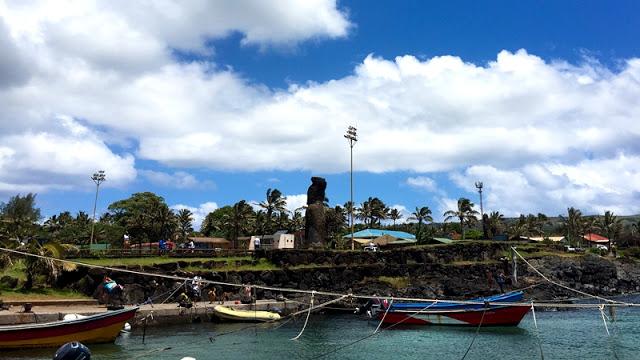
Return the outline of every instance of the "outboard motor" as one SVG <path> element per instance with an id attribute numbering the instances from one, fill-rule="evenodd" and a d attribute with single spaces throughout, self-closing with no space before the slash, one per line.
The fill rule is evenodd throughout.
<path id="1" fill-rule="evenodd" d="M 52 360 L 91 360 L 91 351 L 86 346 L 81 343 L 77 342 L 71 342 L 65 344 L 57 350 Z"/>

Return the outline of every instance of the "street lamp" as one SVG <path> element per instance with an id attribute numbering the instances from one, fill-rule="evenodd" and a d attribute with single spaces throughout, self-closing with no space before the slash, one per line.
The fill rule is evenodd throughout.
<path id="1" fill-rule="evenodd" d="M 346 133 L 344 137 L 348 140 L 350 148 L 350 204 L 351 202 L 350 211 L 350 216 L 351 238 L 351 250 L 355 250 L 354 241 L 354 229 L 353 212 L 354 208 L 353 197 L 353 148 L 357 140 L 356 128 L 352 126 L 349 126 Z"/>
<path id="2" fill-rule="evenodd" d="M 98 195 L 99 188 L 100 184 L 106 180 L 105 172 L 104 170 L 100 170 L 92 175 L 91 179 L 93 180 L 96 185 L 96 193 L 94 203 L 93 214 L 93 218 L 91 232 L 90 241 L 90 245 L 93 244 L 94 232 L 96 216 L 96 210 Z"/>
<path id="3" fill-rule="evenodd" d="M 483 209 L 483 202 L 482 195 L 483 183 L 479 181 L 477 181 L 476 183 L 475 181 L 475 186 L 478 190 L 480 198 L 481 218 L 482 224 L 483 236 L 486 237 L 486 232 L 484 216 Z"/>

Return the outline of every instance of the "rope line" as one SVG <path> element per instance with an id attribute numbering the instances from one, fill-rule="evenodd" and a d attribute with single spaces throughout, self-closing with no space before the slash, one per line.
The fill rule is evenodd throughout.
<path id="1" fill-rule="evenodd" d="M 614 300 L 609 299 L 599 296 L 587 293 L 570 287 L 550 279 L 542 273 L 536 268 L 527 261 L 515 248 L 516 247 L 511 247 L 515 254 L 519 257 L 532 269 L 540 276 L 547 281 L 555 285 L 563 288 L 567 290 L 575 292 L 585 296 L 600 300 L 605 301 L 609 303 L 622 304 L 626 304 L 626 303 Z"/>
<path id="2" fill-rule="evenodd" d="M 489 308 L 489 304 L 485 303 L 485 306 L 479 323 L 476 329 L 475 334 L 473 338 L 466 351 L 460 360 L 464 360 L 470 351 L 477 338 L 479 334 L 480 329 L 483 323 L 484 318 L 487 310 Z"/>
<path id="3" fill-rule="evenodd" d="M 0 251 L 4 251 L 22 255 L 62 262 L 86 267 L 106 270 L 114 272 L 119 272 L 143 276 L 150 276 L 172 280 L 187 281 L 193 280 L 192 278 L 179 276 L 144 272 L 105 266 L 89 264 L 81 262 L 51 257 L 14 250 L 0 247 Z M 347 294 L 325 291 L 307 290 L 288 288 L 284 288 L 260 285 L 253 285 L 257 288 L 264 290 L 276 291 L 288 293 L 309 294 L 314 293 L 319 296 L 337 297 L 346 296 L 359 299 L 376 299 L 380 296 L 356 294 Z M 640 307 L 640 303 L 628 303 L 611 300 L 583 292 L 552 281 L 534 268 L 543 278 L 552 283 L 572 291 L 574 291 L 589 297 L 603 300 L 608 302 L 603 306 L 612 307 Z M 426 302 L 445 301 L 450 303 L 472 305 L 484 305 L 484 301 L 444 299 L 436 299 L 405 297 L 397 297 L 394 299 L 398 301 L 419 302 Z M 550 303 L 541 302 L 536 304 L 537 307 L 568 308 L 597 308 L 601 304 L 582 304 Z M 245 286 L 241 284 L 201 279 L 201 283 L 233 287 L 242 287 Z M 509 302 L 508 304 L 514 306 L 530 306 L 530 302 Z M 489 302 L 489 305 L 505 305 L 505 302 Z M 531 265 L 523 259 L 530 267 Z"/>
<path id="4" fill-rule="evenodd" d="M 377 333 L 384 321 L 392 305 L 394 300 L 393 297 L 392 297 L 389 303 L 381 320 L 378 325 L 374 331 L 374 334 Z"/>
<path id="5" fill-rule="evenodd" d="M 533 320 L 536 332 L 536 334 L 539 350 L 540 350 L 541 360 L 544 360 L 544 355 L 542 346 L 542 342 L 540 336 L 539 328 L 538 327 L 536 318 L 535 309 L 533 301 L 531 303 L 531 308 Z"/>
<path id="6" fill-rule="evenodd" d="M 366 336 L 356 340 L 352 342 L 335 348 L 329 351 L 309 358 L 310 360 L 319 359 L 338 352 L 346 348 L 368 339 L 382 332 L 382 331 L 378 332 L 374 332 Z M 399 325 L 412 318 L 412 316 L 426 310 L 437 303 L 439 302 L 436 300 L 424 308 L 419 310 L 408 316 L 400 321 L 394 323 L 386 328 L 382 328 L 382 330 L 388 330 L 393 328 Z"/>
<path id="7" fill-rule="evenodd" d="M 300 338 L 306 328 L 314 304 L 314 300 L 315 292 L 312 292 L 310 302 L 310 304 L 305 321 L 305 322 L 302 329 L 301 330 L 298 335 L 291 339 L 289 340 L 296 340 Z"/>

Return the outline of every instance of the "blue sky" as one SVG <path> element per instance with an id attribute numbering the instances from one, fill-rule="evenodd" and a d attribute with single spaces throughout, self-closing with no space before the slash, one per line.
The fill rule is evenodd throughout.
<path id="1" fill-rule="evenodd" d="M 310 176 L 327 177 L 330 203 L 341 204 L 348 200 L 348 147 L 341 134 L 352 124 L 359 128 L 360 140 L 354 149 L 356 202 L 373 195 L 402 210 L 428 205 L 438 217 L 462 195 L 478 201 L 472 184 L 479 179 L 485 183 L 486 210 L 498 210 L 510 216 L 537 211 L 555 215 L 574 205 L 589 214 L 612 210 L 619 214 L 640 213 L 640 116 L 639 3 L 634 1 L 601 2 L 597 1 L 318 1 L 265 3 L 249 1 L 174 3 L 170 6 L 93 2 L 63 6 L 49 3 L 0 4 L 0 52 L 7 55 L 0 64 L 0 170 L 0 202 L 17 193 L 36 192 L 45 217 L 63 210 L 89 211 L 93 204 L 91 172 L 104 168 L 108 179 L 100 193 L 98 211 L 104 211 L 109 203 L 139 191 L 154 191 L 175 208 L 189 207 L 201 218 L 208 211 L 240 200 L 261 201 L 268 188 L 278 188 L 289 197 L 292 209 L 303 204 Z"/>

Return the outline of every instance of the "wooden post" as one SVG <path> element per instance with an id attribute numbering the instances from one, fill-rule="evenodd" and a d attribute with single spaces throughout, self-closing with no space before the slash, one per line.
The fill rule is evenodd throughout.
<path id="1" fill-rule="evenodd" d="M 512 247 L 511 252 L 511 253 L 513 264 L 513 269 L 512 273 L 513 279 L 513 284 L 516 285 L 517 285 L 517 256 L 514 249 Z"/>

